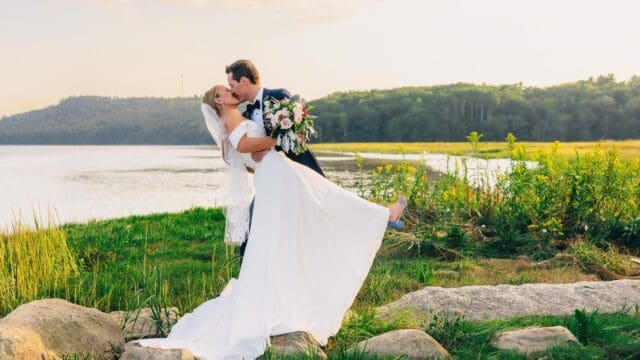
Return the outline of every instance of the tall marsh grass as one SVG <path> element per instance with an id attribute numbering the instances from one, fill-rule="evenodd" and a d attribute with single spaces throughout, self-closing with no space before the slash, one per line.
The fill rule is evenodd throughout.
<path id="1" fill-rule="evenodd" d="M 640 158 L 622 162 L 618 149 L 614 146 L 604 150 L 597 144 L 588 152 L 584 152 L 571 161 L 558 153 L 559 143 L 551 144 L 546 151 L 531 155 L 525 146 L 508 137 L 504 148 L 510 149 L 511 172 L 498 177 L 497 187 L 485 185 L 475 186 L 464 176 L 446 175 L 429 182 L 426 165 L 412 166 L 406 162 L 376 168 L 366 182 L 360 183 L 360 194 L 378 202 L 391 202 L 400 192 L 407 195 L 411 211 L 407 217 L 415 233 L 432 234 L 436 232 L 421 230 L 437 228 L 448 228 L 452 225 L 470 227 L 475 239 L 495 239 L 494 249 L 505 254 L 513 254 L 521 252 L 534 253 L 542 257 L 554 254 L 556 250 L 567 248 L 573 239 L 581 238 L 605 248 L 612 243 L 635 249 L 640 248 Z M 537 160 L 538 166 L 532 169 L 525 166 L 525 160 Z M 478 147 L 479 136 L 475 136 L 473 147 Z"/>
<path id="2" fill-rule="evenodd" d="M 78 261 L 68 246 L 66 232 L 55 226 L 42 227 L 40 222 L 36 222 L 35 229 L 27 227 L 19 217 L 12 224 L 11 233 L 0 233 L 0 314 L 6 313 L 23 303 L 44 297 L 57 297 L 68 291 L 72 281 L 79 273 Z"/>

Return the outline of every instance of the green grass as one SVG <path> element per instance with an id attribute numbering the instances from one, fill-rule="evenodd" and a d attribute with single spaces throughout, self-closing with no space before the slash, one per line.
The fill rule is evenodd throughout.
<path id="1" fill-rule="evenodd" d="M 21 303 L 44 297 L 60 297 L 82 305 L 98 308 L 103 311 L 122 310 L 133 310 L 142 306 L 166 305 L 176 306 L 182 310 L 189 310 L 206 300 L 220 293 L 230 277 L 237 276 L 239 268 L 239 257 L 234 248 L 225 245 L 222 239 L 224 228 L 224 217 L 221 210 L 196 208 L 177 214 L 159 214 L 91 222 L 84 224 L 72 224 L 35 231 L 21 230 L 13 234 L 0 235 L 0 261 L 0 272 L 3 278 L 0 288 L 0 315 L 6 314 Z M 17 289 L 5 289 L 6 284 L 18 283 Z M 18 243 L 31 244 L 31 247 L 17 247 Z M 38 261 L 24 261 L 27 257 Z M 31 265 L 28 271 L 21 269 Z M 29 277 L 24 280 L 25 272 Z"/>
<path id="2" fill-rule="evenodd" d="M 106 310 L 130 310 L 136 308 L 146 301 L 152 301 L 170 304 L 181 309 L 190 309 L 219 293 L 230 277 L 238 275 L 239 259 L 233 248 L 226 245 L 221 241 L 224 229 L 224 216 L 221 210 L 196 208 L 179 214 L 160 214 L 102 221 L 94 221 L 87 224 L 71 224 L 63 227 L 68 234 L 70 245 L 79 256 L 83 266 L 85 276 L 81 278 L 86 293 L 77 299 L 82 303 Z"/>

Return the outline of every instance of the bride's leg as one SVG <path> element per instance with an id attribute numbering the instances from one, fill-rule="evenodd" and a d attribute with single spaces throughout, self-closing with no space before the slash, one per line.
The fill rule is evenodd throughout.
<path id="1" fill-rule="evenodd" d="M 390 214 L 389 220 L 392 221 L 396 221 L 399 219 L 403 212 L 406 207 L 406 198 L 404 195 L 400 195 L 395 203 L 389 206 Z"/>
<path id="2" fill-rule="evenodd" d="M 400 195 L 395 203 L 389 206 L 389 216 L 388 227 L 398 230 L 402 230 L 404 227 L 404 222 L 399 219 L 403 212 L 406 207 L 407 201 L 406 203 L 406 198 L 404 195 Z"/>

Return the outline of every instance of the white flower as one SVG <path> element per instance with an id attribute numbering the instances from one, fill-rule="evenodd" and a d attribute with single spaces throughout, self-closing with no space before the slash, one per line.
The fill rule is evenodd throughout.
<path id="1" fill-rule="evenodd" d="M 293 111 L 294 113 L 294 121 L 297 125 L 298 124 L 302 121 L 303 109 L 303 105 L 300 103 L 296 103 L 296 104 Z"/>
<path id="2" fill-rule="evenodd" d="M 293 124 L 290 119 L 285 117 L 286 118 L 281 119 L 280 122 L 280 127 L 283 129 L 290 129 Z"/>
<path id="3" fill-rule="evenodd" d="M 275 128 L 283 115 L 281 109 L 274 114 L 273 115 L 270 119 L 271 124 L 273 128 Z"/>

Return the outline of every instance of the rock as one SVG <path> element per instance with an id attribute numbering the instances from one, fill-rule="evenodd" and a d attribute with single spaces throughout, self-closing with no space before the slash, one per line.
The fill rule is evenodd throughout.
<path id="1" fill-rule="evenodd" d="M 540 352 L 546 351 L 547 349 L 556 345 L 569 344 L 577 344 L 578 340 L 569 330 L 561 326 L 555 326 L 551 327 L 535 327 L 515 330 L 505 331 L 501 333 L 493 335 L 489 342 L 498 349 L 517 351 L 529 355 Z"/>
<path id="2" fill-rule="evenodd" d="M 143 347 L 136 343 L 128 343 L 125 347 L 125 351 L 119 360 L 196 360 L 196 358 L 188 349 L 166 349 Z"/>
<path id="3" fill-rule="evenodd" d="M 640 265 L 640 258 L 631 257 L 630 260 L 632 262 L 638 265 Z"/>
<path id="4" fill-rule="evenodd" d="M 173 324 L 180 318 L 178 308 L 172 307 L 160 310 L 160 319 L 162 319 L 162 325 L 164 333 L 158 327 L 153 317 L 153 311 L 149 308 L 144 308 L 136 310 L 132 312 L 118 311 L 114 311 L 107 314 L 118 324 L 122 330 L 123 335 L 127 341 L 134 339 L 153 337 L 162 337 L 168 332 Z"/>
<path id="5" fill-rule="evenodd" d="M 449 353 L 439 343 L 426 333 L 420 330 L 410 329 L 402 329 L 388 332 L 371 338 L 358 343 L 355 347 L 362 351 L 382 356 L 404 356 L 410 359 L 450 359 Z"/>
<path id="6" fill-rule="evenodd" d="M 327 359 L 326 355 L 321 348 L 321 346 L 312 336 L 305 332 L 293 332 L 285 334 L 270 337 L 271 345 L 268 349 L 275 355 L 292 355 L 310 353 L 315 354 L 322 359 Z M 257 359 L 264 359 L 264 356 L 261 356 Z"/>
<path id="7" fill-rule="evenodd" d="M 618 280 L 614 281 L 604 281 L 580 282 L 568 284 L 538 284 L 479 286 L 471 286 L 456 288 L 428 287 L 418 291 L 406 294 L 398 300 L 377 309 L 377 316 L 387 320 L 395 318 L 398 314 L 407 312 L 415 318 L 429 319 L 434 314 L 462 315 L 468 320 L 507 319 L 519 315 L 572 315 L 575 309 L 597 310 L 601 313 L 607 313 L 627 310 L 635 304 L 640 304 L 640 280 Z"/>
<path id="8" fill-rule="evenodd" d="M 14 360 L 44 359 L 55 358 L 56 354 L 48 349 L 43 343 L 37 333 L 35 333 L 27 329 L 19 328 L 14 328 L 4 329 L 0 323 L 0 360 Z"/>
<path id="9" fill-rule="evenodd" d="M 21 305 L 0 321 L 0 360 L 23 360 L 60 358 L 67 354 L 87 354 L 96 359 L 117 359 L 123 351 L 125 343 L 119 328 L 106 314 L 95 309 L 80 306 L 61 299 L 43 299 Z"/>

